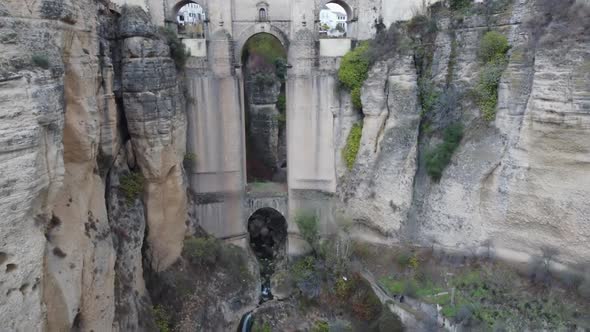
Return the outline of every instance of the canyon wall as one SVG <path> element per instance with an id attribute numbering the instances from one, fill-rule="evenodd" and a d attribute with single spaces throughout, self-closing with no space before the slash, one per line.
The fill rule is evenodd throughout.
<path id="1" fill-rule="evenodd" d="M 165 1 L 117 1 L 118 5 L 138 4 L 142 7 L 119 7 L 106 0 L 9 0 L 0 2 L 0 323 L 9 330 L 22 331 L 62 330 L 127 331 L 154 329 L 152 305 L 143 276 L 169 269 L 181 254 L 187 221 L 187 200 L 183 166 L 188 121 L 192 129 L 190 143 L 198 154 L 192 177 L 194 189 L 203 208 L 192 215 L 192 224 L 207 225 L 219 237 L 243 236 L 246 220 L 238 211 L 246 211 L 241 195 L 223 202 L 219 193 L 242 191 L 244 181 L 240 100 L 243 87 L 234 65 L 232 27 L 218 28 L 207 43 L 214 60 L 189 58 L 186 86 L 194 98 L 186 98 L 182 72 L 171 57 L 167 39 L 153 22 L 163 23 Z M 350 216 L 360 225 L 358 233 L 376 235 L 386 241 L 468 250 L 487 245 L 512 253 L 541 254 L 551 248 L 560 262 L 583 263 L 590 259 L 590 92 L 590 52 L 586 0 L 547 9 L 548 0 L 514 0 L 503 9 L 489 13 L 436 17 L 437 30 L 433 35 L 428 66 L 416 61 L 421 57 L 410 48 L 375 63 L 362 90 L 363 114 L 354 112 L 348 94 L 339 90 L 336 76 L 339 58 L 317 56 L 316 36 L 306 25 L 313 9 L 302 2 L 293 2 L 290 14 L 290 65 L 287 107 L 292 130 L 288 137 L 290 196 L 268 199 L 286 215 L 311 206 L 325 215 L 332 213 L 332 194 L 336 189 Z M 495 120 L 486 122 L 471 95 L 482 69 L 477 50 L 482 36 L 490 29 L 504 33 L 512 46 L 507 67 L 501 79 Z M 458 121 L 465 127 L 465 136 L 439 181 L 432 180 L 426 172 L 425 155 L 442 140 L 444 128 Z M 443 112 L 425 115 L 421 100 L 422 79 L 429 79 L 438 91 L 456 94 L 455 102 Z M 349 130 L 363 118 L 363 132 L 356 164 L 348 171 L 341 158 Z M 359 12 L 365 30 L 356 32 L 363 37 L 372 36 L 379 10 L 395 11 L 378 5 Z M 232 16 L 229 6 L 212 5 L 213 25 L 222 27 Z M 225 317 L 227 324 L 257 299 L 252 287 L 238 309 Z M 222 297 L 225 289 L 218 286 L 215 297 Z M 290 235 L 297 226 L 289 219 Z M 302 240 L 295 236 L 290 245 Z"/>
<path id="2" fill-rule="evenodd" d="M 517 253 L 540 255 L 549 252 L 559 261 L 567 263 L 586 263 L 590 258 L 590 211 L 587 200 L 590 195 L 590 105 L 588 25 L 582 17 L 588 13 L 588 5 L 582 2 L 513 1 L 497 11 L 450 16 L 434 16 L 439 29 L 434 35 L 430 65 L 421 67 L 415 60 L 419 58 L 412 50 L 408 56 L 377 62 L 363 88 L 364 124 L 360 150 L 355 167 L 340 185 L 340 194 L 346 203 L 350 214 L 366 228 L 394 241 L 472 251 L 481 246 L 495 247 L 498 254 L 510 259 L 521 259 Z M 501 78 L 496 118 L 492 122 L 485 121 L 473 97 L 483 66 L 478 56 L 478 49 L 483 35 L 490 30 L 498 31 L 507 37 L 511 46 L 507 68 Z M 433 180 L 426 172 L 425 155 L 441 142 L 444 127 L 456 122 L 463 123 L 465 134 L 459 147 L 439 181 Z M 453 97 L 452 105 L 427 116 L 417 100 L 420 93 L 417 72 L 421 79 L 429 79 L 445 98 Z"/>
<path id="3" fill-rule="evenodd" d="M 61 331 L 76 328 L 87 331 L 132 330 L 147 328 L 152 324 L 151 305 L 143 280 L 144 269 L 164 270 L 179 257 L 185 232 L 186 198 L 182 169 L 186 136 L 184 103 L 174 64 L 166 41 L 143 10 L 135 8 L 121 10 L 108 1 L 5 1 L 0 4 L 0 105 L 2 121 L 0 162 L 3 170 L 2 181 L 0 250 L 1 280 L 0 320 L 7 329 L 18 331 Z"/>

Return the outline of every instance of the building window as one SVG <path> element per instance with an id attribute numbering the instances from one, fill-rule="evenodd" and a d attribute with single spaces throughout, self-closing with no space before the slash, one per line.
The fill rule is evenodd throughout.
<path id="1" fill-rule="evenodd" d="M 262 21 L 266 21 L 267 19 L 267 12 L 265 8 L 261 8 L 259 11 L 259 20 Z"/>

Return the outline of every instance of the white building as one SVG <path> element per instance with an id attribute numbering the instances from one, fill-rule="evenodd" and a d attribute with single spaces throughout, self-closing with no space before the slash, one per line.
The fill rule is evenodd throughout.
<path id="1" fill-rule="evenodd" d="M 345 36 L 348 28 L 347 18 L 348 20 L 347 14 L 344 12 L 331 9 L 325 6 L 320 12 L 320 33 L 325 34 L 331 37 L 341 37 Z"/>
<path id="2" fill-rule="evenodd" d="M 188 3 L 182 7 L 179 11 L 177 15 L 177 20 L 179 25 L 196 25 L 205 21 L 206 19 L 205 12 L 203 8 L 199 4 L 193 3 Z"/>

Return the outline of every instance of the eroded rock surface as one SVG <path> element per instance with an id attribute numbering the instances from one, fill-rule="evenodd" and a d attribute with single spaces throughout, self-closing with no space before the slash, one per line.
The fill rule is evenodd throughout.
<path id="1" fill-rule="evenodd" d="M 64 331 L 74 329 L 85 331 L 130 331 L 150 328 L 152 314 L 143 279 L 143 253 L 145 229 L 151 236 L 149 255 L 157 255 L 160 265 L 171 264 L 180 254 L 186 217 L 185 194 L 180 163 L 184 154 L 185 124 L 175 68 L 165 41 L 156 34 L 157 29 L 140 15 L 125 15 L 108 1 L 44 1 L 3 1 L 0 7 L 0 129 L 1 197 L 0 268 L 2 272 L 0 308 L 0 320 L 5 328 L 17 331 Z M 145 191 L 141 185 L 131 200 L 121 178 L 138 171 L 137 166 L 147 180 Z M 161 93 L 160 106 L 153 102 Z M 164 240 L 165 246 L 152 239 Z M 161 226 L 165 221 L 173 227 Z M 147 66 L 137 66 L 142 60 Z"/>
<path id="2" fill-rule="evenodd" d="M 564 12 L 543 16 L 542 1 L 516 1 L 513 5 L 491 16 L 472 15 L 460 20 L 439 19 L 431 64 L 426 75 L 439 90 L 453 91 L 456 104 L 441 113 L 427 116 L 418 135 L 419 107 L 407 102 L 415 100 L 394 89 L 396 81 L 408 82 L 405 89 L 415 95 L 415 76 L 408 74 L 397 77 L 383 73 L 393 66 L 383 63 L 376 64 L 363 89 L 364 125 L 360 151 L 352 174 L 341 186 L 343 197 L 357 219 L 395 240 L 403 239 L 426 244 L 436 244 L 455 249 L 472 250 L 485 243 L 508 251 L 539 255 L 543 248 L 552 247 L 561 253 L 559 260 L 570 263 L 583 262 L 590 257 L 589 236 L 590 212 L 585 201 L 590 195 L 588 158 L 590 143 L 588 120 L 590 116 L 588 61 L 590 57 L 587 34 L 577 17 L 588 9 L 582 3 L 559 6 Z M 469 95 L 477 84 L 482 66 L 477 53 L 481 38 L 489 27 L 507 36 L 512 48 L 509 53 L 509 63 L 499 86 L 499 98 L 496 120 L 490 123 L 483 121 L 477 105 Z M 466 134 L 439 182 L 434 181 L 426 174 L 424 155 L 441 141 L 443 128 L 456 121 L 464 125 Z M 410 66 L 399 63 L 394 67 L 398 71 Z"/>

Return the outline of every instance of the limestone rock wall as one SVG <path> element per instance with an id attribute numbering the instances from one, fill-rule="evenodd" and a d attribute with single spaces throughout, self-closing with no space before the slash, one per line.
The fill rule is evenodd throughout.
<path id="1" fill-rule="evenodd" d="M 351 217 L 358 220 L 370 221 L 372 226 L 386 233 L 401 226 L 406 217 L 411 204 L 413 187 L 413 176 L 417 168 L 417 158 L 418 130 L 420 122 L 420 108 L 418 96 L 417 76 L 412 56 L 400 56 L 390 61 L 377 63 L 372 69 L 363 89 L 363 134 L 356 164 L 347 177 L 344 197 L 347 204 L 354 207 Z"/>
<path id="2" fill-rule="evenodd" d="M 0 3 L 0 166 L 0 216 L 0 321 L 5 329 L 17 331 L 65 331 L 74 329 L 84 331 L 131 331 L 152 328 L 151 303 L 143 282 L 144 260 L 163 269 L 179 256 L 186 222 L 185 189 L 182 179 L 181 161 L 184 155 L 186 125 L 181 105 L 183 101 L 176 69 L 169 55 L 169 48 L 145 14 L 128 14 L 107 1 L 72 0 L 10 1 Z M 124 179 L 132 173 L 142 173 L 145 180 L 134 197 L 129 197 Z M 143 245 L 147 233 L 149 245 Z"/>
<path id="3" fill-rule="evenodd" d="M 176 71 L 174 62 L 169 56 L 168 48 L 164 41 L 155 35 L 155 27 L 151 25 L 149 16 L 138 7 L 125 10 L 119 24 L 119 31 L 122 37 L 122 94 L 127 125 L 136 162 L 146 181 L 144 197 L 148 227 L 148 239 L 150 260 L 154 269 L 162 270 L 168 267 L 179 257 L 185 232 L 186 212 L 186 192 L 182 176 L 182 163 L 186 147 L 186 120 L 181 90 L 176 80 Z"/>
<path id="4" fill-rule="evenodd" d="M 420 106 L 411 107 L 414 113 L 407 112 L 409 90 L 395 91 L 388 87 L 396 79 L 385 73 L 390 65 L 377 63 L 363 89 L 364 125 L 361 149 L 354 169 L 340 185 L 340 192 L 354 218 L 393 240 L 467 250 L 488 244 L 514 258 L 516 252 L 539 256 L 543 248 L 557 248 L 558 260 L 567 263 L 581 263 L 590 259 L 590 212 L 588 208 L 590 169 L 588 162 L 590 140 L 588 120 L 590 115 L 588 60 L 590 56 L 587 27 L 578 17 L 589 10 L 579 1 L 571 9 L 566 3 L 548 15 L 543 14 L 542 1 L 514 1 L 507 10 L 488 16 L 472 14 L 461 19 L 439 19 L 432 62 L 427 74 L 440 89 L 454 87 L 458 97 L 456 105 L 443 113 L 432 116 L 428 132 L 424 119 L 418 132 Z M 509 63 L 500 83 L 496 120 L 489 123 L 482 119 L 478 106 L 469 95 L 478 82 L 481 66 L 476 53 L 482 37 L 490 28 L 507 36 L 512 47 L 509 53 Z M 424 154 L 441 141 L 443 128 L 456 120 L 465 125 L 465 136 L 439 182 L 434 181 L 426 174 Z M 393 116 L 407 121 L 397 121 L 389 140 L 387 120 Z M 408 88 L 417 76 L 407 74 L 402 77 Z M 405 67 L 397 63 L 396 70 Z"/>
<path id="5" fill-rule="evenodd" d="M 42 329 L 46 310 L 42 304 L 46 231 L 52 225 L 51 207 L 64 175 L 62 134 L 64 125 L 63 111 L 64 68 L 60 55 L 60 44 L 54 41 L 63 34 L 59 30 L 60 22 L 53 19 L 41 19 L 48 14 L 38 6 L 27 6 L 19 1 L 3 1 L 0 5 L 0 308 L 0 321 L 6 330 L 38 331 Z M 34 65 L 32 55 L 44 54 L 48 63 L 47 69 Z"/>

